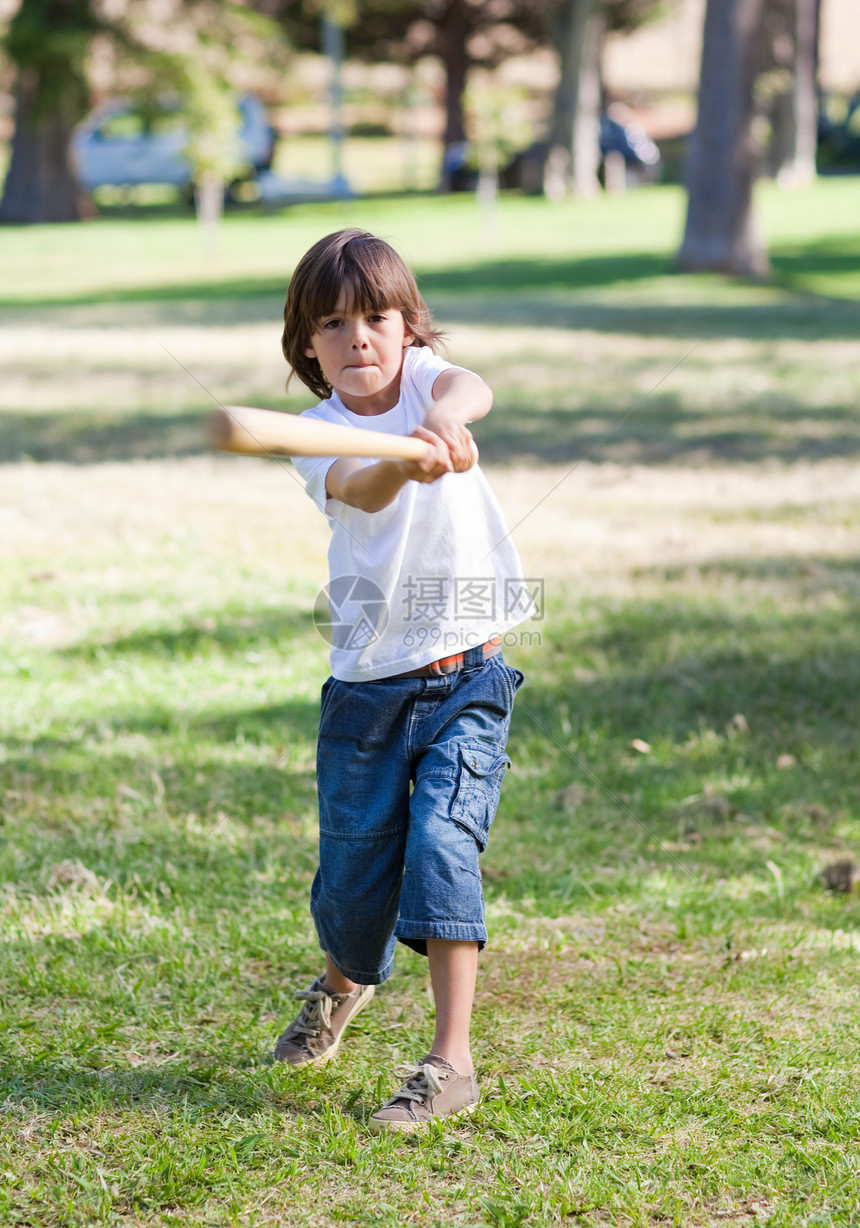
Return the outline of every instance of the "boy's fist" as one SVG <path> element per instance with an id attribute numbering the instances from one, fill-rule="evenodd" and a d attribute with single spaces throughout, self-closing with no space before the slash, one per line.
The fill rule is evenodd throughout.
<path id="1" fill-rule="evenodd" d="M 414 461 L 398 461 L 398 467 L 407 479 L 428 483 L 435 481 L 445 474 L 455 471 L 448 445 L 440 436 L 424 427 L 417 427 L 413 433 L 413 437 L 420 439 L 429 445 L 426 453 L 421 459 Z"/>
<path id="2" fill-rule="evenodd" d="M 471 433 L 466 425 L 452 418 L 437 417 L 432 410 L 428 416 L 429 427 L 448 447 L 454 472 L 465 472 L 475 464 L 478 458 L 477 448 Z"/>

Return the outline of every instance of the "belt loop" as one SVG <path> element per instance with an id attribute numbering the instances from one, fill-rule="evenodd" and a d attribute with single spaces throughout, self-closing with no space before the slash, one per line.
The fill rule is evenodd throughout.
<path id="1" fill-rule="evenodd" d="M 464 660 L 463 662 L 464 668 L 473 668 L 484 664 L 484 645 L 482 644 L 466 650 L 464 654 Z"/>

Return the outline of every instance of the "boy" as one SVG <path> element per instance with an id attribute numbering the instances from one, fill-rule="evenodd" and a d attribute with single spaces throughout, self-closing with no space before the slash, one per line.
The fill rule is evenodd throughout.
<path id="1" fill-rule="evenodd" d="M 468 423 L 489 412 L 493 394 L 478 376 L 437 357 L 432 346 L 440 338 L 409 269 L 389 245 L 363 231 L 347 230 L 323 238 L 300 261 L 288 290 L 282 347 L 289 365 L 322 402 L 304 415 L 361 429 L 416 435 L 430 446 L 420 462 L 295 457 L 294 464 L 330 523 L 331 676 L 323 687 L 317 761 L 320 819 L 320 866 L 312 888 L 311 910 L 325 957 L 325 972 L 297 996 L 305 1005 L 276 1044 L 276 1060 L 320 1065 L 333 1058 L 347 1026 L 391 973 L 396 939 L 427 956 L 437 1015 L 433 1045 L 389 1102 L 370 1117 L 370 1130 L 414 1130 L 438 1118 L 472 1111 L 479 1101 L 469 1041 L 478 952 L 486 940 L 478 858 L 486 843 L 508 761 L 505 748 L 514 696 L 523 676 L 502 660 L 500 636 L 529 615 L 520 565 L 498 505 L 475 461 Z"/>

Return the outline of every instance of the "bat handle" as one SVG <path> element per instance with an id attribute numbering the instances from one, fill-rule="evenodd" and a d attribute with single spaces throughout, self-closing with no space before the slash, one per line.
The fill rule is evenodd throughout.
<path id="1" fill-rule="evenodd" d="M 470 448 L 471 454 L 469 463 L 464 470 L 455 470 L 455 472 L 466 472 L 472 469 L 478 463 L 480 454 L 479 450 L 474 438 L 470 438 Z M 431 446 L 428 442 L 427 447 L 430 448 Z"/>
<path id="2" fill-rule="evenodd" d="M 455 472 L 466 472 L 475 467 L 479 459 L 479 450 L 474 438 L 471 441 L 471 454 L 469 463 L 465 469 L 453 471 Z"/>

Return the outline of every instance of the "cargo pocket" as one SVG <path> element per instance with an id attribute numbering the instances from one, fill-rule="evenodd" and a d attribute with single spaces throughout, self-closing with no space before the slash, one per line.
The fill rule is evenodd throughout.
<path id="1" fill-rule="evenodd" d="M 452 820 L 473 835 L 481 851 L 486 847 L 490 829 L 498 804 L 502 782 L 506 770 L 510 765 L 510 758 L 495 747 L 479 742 L 466 742 L 459 746 L 459 777 L 456 792 L 453 798 L 450 814 Z"/>

